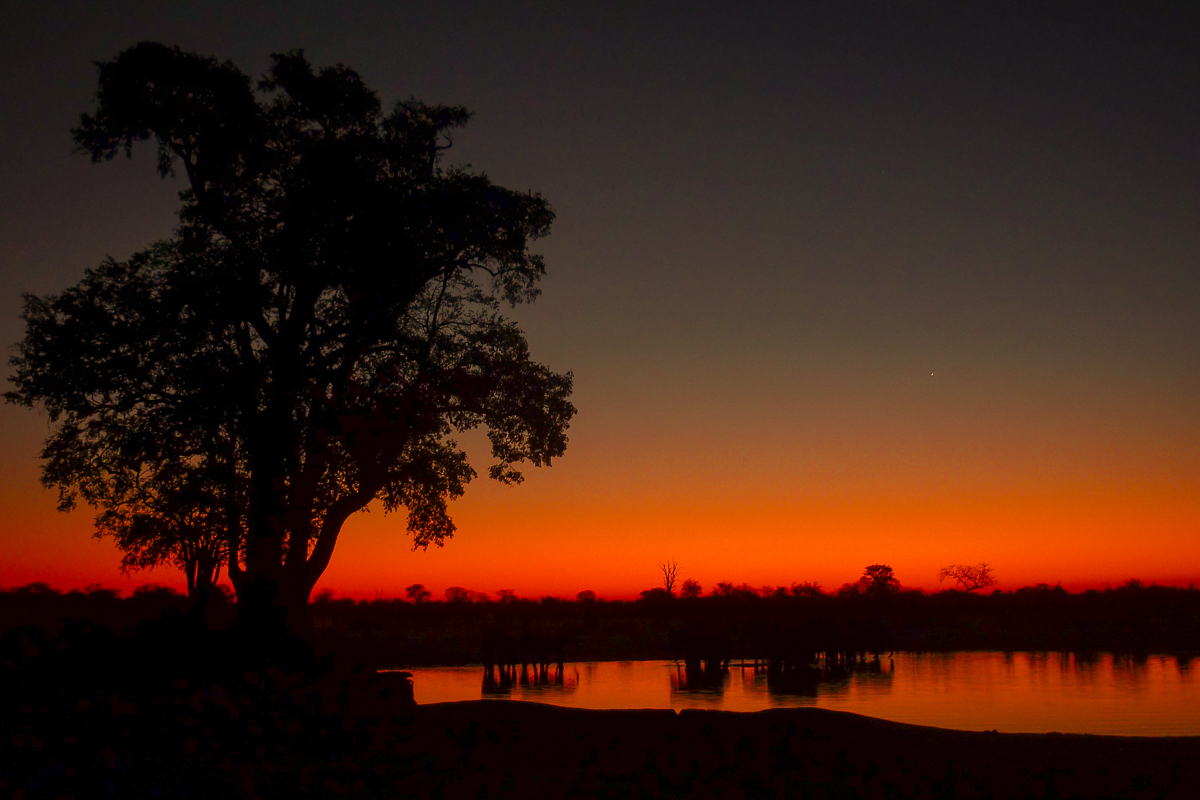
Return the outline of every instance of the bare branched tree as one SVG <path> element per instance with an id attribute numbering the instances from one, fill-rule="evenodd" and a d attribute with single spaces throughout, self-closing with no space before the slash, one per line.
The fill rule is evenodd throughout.
<path id="1" fill-rule="evenodd" d="M 664 587 L 668 595 L 673 596 L 673 591 L 679 572 L 679 566 L 676 560 L 669 559 L 665 562 L 660 562 L 659 567 L 663 574 Z"/>
<path id="2" fill-rule="evenodd" d="M 961 565 L 953 564 L 940 569 L 938 575 L 939 583 L 951 577 L 955 582 L 955 589 L 967 593 L 988 588 L 996 584 L 996 579 L 993 574 L 994 570 L 989 564 L 983 562 L 976 565 Z"/>

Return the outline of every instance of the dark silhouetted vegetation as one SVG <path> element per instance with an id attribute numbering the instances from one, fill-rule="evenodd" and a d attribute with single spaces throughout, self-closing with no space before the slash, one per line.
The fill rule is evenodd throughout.
<path id="1" fill-rule="evenodd" d="M 974 565 L 949 565 L 938 571 L 939 583 L 951 578 L 954 582 L 954 588 L 960 591 L 971 592 L 985 590 L 995 585 L 997 581 L 994 575 L 994 570 L 988 563 L 981 563 Z"/>
<path id="2" fill-rule="evenodd" d="M 542 711 L 524 704 L 414 707 L 407 673 L 374 671 L 404 664 L 483 663 L 485 695 L 504 697 L 515 684 L 561 684 L 566 660 L 672 658 L 682 661 L 677 691 L 713 691 L 735 658 L 762 664 L 772 690 L 803 694 L 838 670 L 871 669 L 866 653 L 894 649 L 1200 650 L 1200 591 L 1130 583 L 1114 589 L 1076 593 L 1045 585 L 982 594 L 951 590 L 929 594 L 912 590 L 873 591 L 869 581 L 827 595 L 812 583 L 781 587 L 720 584 L 709 596 L 673 598 L 662 590 L 636 601 L 605 601 L 586 591 L 573 601 L 502 594 L 499 602 L 461 586 L 445 600 L 430 600 L 427 590 L 409 593 L 413 600 L 352 601 L 322 591 L 311 605 L 316 653 L 302 641 L 250 642 L 234 621 L 233 601 L 220 591 L 209 608 L 211 629 L 197 623 L 186 597 L 166 587 L 144 586 L 127 597 L 97 587 L 64 593 L 37 583 L 0 592 L 0 781 L 23 797 L 102 796 L 299 797 L 343 795 L 421 797 L 491 786 L 500 777 L 535 794 L 552 774 L 559 794 L 583 778 L 593 789 L 617 792 L 637 776 L 661 786 L 723 786 L 737 768 L 762 786 L 861 786 L 886 767 L 889 796 L 925 795 L 929 782 L 952 774 L 954 788 L 1009 786 L 1031 795 L 1087 789 L 1086 777 L 1122 751 L 1121 768 L 1106 770 L 1105 786 L 1145 786 L 1150 777 L 1177 794 L 1188 763 L 1195 765 L 1193 740 L 1141 743 L 1104 737 L 1043 737 L 937 731 L 798 709 L 758 715 L 660 712 L 663 728 L 651 712 Z M 849 758 L 836 774 L 820 771 L 822 746 Z M 666 760 L 630 768 L 631 752 Z M 461 764 L 487 760 L 465 780 Z M 538 766 L 526 763 L 526 748 L 537 744 Z M 1044 761 L 1065 772 L 1028 771 Z"/>
<path id="3" fill-rule="evenodd" d="M 894 571 L 889 565 L 875 564 L 866 567 L 856 586 L 857 591 L 873 597 L 880 598 L 897 593 L 900 589 L 899 580 L 894 576 Z"/>
<path id="4" fill-rule="evenodd" d="M 455 532 L 447 507 L 476 475 L 452 434 L 486 428 L 494 460 L 488 475 L 507 484 L 521 481 L 520 464 L 546 465 L 565 451 L 572 379 L 531 360 L 525 337 L 499 308 L 534 300 L 546 266 L 529 244 L 548 233 L 554 214 L 540 195 L 496 186 L 485 175 L 441 165 L 452 131 L 469 121 L 466 109 L 405 101 L 385 113 L 378 96 L 344 65 L 314 70 L 301 51 L 274 55 L 267 75 L 257 84 L 230 63 L 146 41 L 99 65 L 97 105 L 74 132 L 79 149 L 102 162 L 153 138 L 161 175 L 181 171 L 185 182 L 176 235 L 124 261 L 108 260 L 61 294 L 25 297 L 26 336 L 18 346 L 8 401 L 45 407 L 53 426 L 45 451 L 44 483 L 58 488 L 64 509 L 80 498 L 100 511 L 100 531 L 114 535 L 132 567 L 180 561 L 200 585 L 216 574 L 213 559 L 224 559 L 245 626 L 305 631 L 309 594 L 326 569 L 346 518 L 378 499 L 385 511 L 405 510 L 415 547 L 441 543 Z M 219 531 L 224 542 L 193 557 L 182 543 L 210 540 Z"/>
<path id="5" fill-rule="evenodd" d="M 68 621 L 52 637 L 36 626 L 10 627 L 0 638 L 0 785 L 6 796 L 26 798 L 59 797 L 312 797 L 371 787 L 373 797 L 404 784 L 413 771 L 412 690 L 405 674 L 378 674 L 364 669 L 340 668 L 332 659 L 318 664 L 301 643 L 269 649 L 274 663 L 238 657 L 254 650 L 238 640 L 235 627 L 219 633 L 189 626 L 190 616 L 176 611 L 124 634 L 86 621 Z"/>
<path id="6" fill-rule="evenodd" d="M 660 562 L 659 567 L 663 577 L 663 588 L 667 595 L 673 595 L 675 585 L 677 581 L 679 573 L 679 565 L 675 559 L 669 559 L 664 562 Z"/>
<path id="7" fill-rule="evenodd" d="M 1040 585 L 984 594 L 947 590 L 931 593 L 904 589 L 884 595 L 840 590 L 831 594 L 810 583 L 762 587 L 721 583 L 708 596 L 671 598 L 660 588 L 632 601 L 603 600 L 585 589 L 573 601 L 547 597 L 529 600 L 504 590 L 497 601 L 478 591 L 452 586 L 442 600 L 432 600 L 424 587 L 408 592 L 408 599 L 352 600 L 321 591 L 309 607 L 318 652 L 339 653 L 381 668 L 421 664 L 483 663 L 482 641 L 491 633 L 518 641 L 525 636 L 562 638 L 565 660 L 615 660 L 684 658 L 688 636 L 719 636 L 728 642 L 728 659 L 767 659 L 774 641 L 809 639 L 848 641 L 858 650 L 1008 650 L 1200 652 L 1200 590 L 1130 582 L 1117 588 L 1071 593 L 1058 586 Z M 119 632 L 128 631 L 165 613 L 187 611 L 187 598 L 168 588 L 148 585 L 125 597 L 99 587 L 62 593 L 40 583 L 0 591 L 0 617 L 7 626 L 34 625 L 53 633 L 69 620 L 86 620 Z M 235 618 L 232 598 L 220 590 L 209 611 L 210 627 L 226 627 Z"/>
<path id="8" fill-rule="evenodd" d="M 466 602 L 416 602 L 320 598 L 311 606 L 315 635 L 330 648 L 352 651 L 379 667 L 424 664 L 481 663 L 483 638 L 498 630 L 516 641 L 529 633 L 566 635 L 565 660 L 684 659 L 690 637 L 719 637 L 728 643 L 726 659 L 769 659 L 779 642 L 807 641 L 817 650 L 891 651 L 896 650 L 1058 650 L 1200 652 L 1200 590 L 1133 583 L 1118 588 L 1071 593 L 1057 586 L 1041 585 L 985 594 L 948 590 L 931 593 L 901 589 L 880 594 L 857 590 L 826 593 L 813 583 L 760 587 L 720 583 L 708 596 L 671 598 L 660 586 L 631 601 L 602 600 L 582 591 L 575 601 L 505 597 L 503 602 Z"/>
<path id="9" fill-rule="evenodd" d="M 189 599 L 172 588 L 151 584 L 138 587 L 126 598 L 115 590 L 94 586 L 63 592 L 42 583 L 33 583 L 24 586 L 0 589 L 0 632 L 15 627 L 31 627 L 40 629 L 48 636 L 56 636 L 66 623 L 86 622 L 122 634 L 131 632 L 146 622 L 168 615 L 177 615 L 189 611 Z M 233 621 L 235 614 L 233 597 L 219 585 L 207 609 L 206 627 L 213 629 L 225 628 Z M 188 623 L 189 628 L 195 627 L 195 619 Z"/>

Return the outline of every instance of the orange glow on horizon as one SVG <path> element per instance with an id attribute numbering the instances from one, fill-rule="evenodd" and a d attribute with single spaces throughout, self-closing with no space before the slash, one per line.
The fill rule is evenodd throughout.
<path id="1" fill-rule="evenodd" d="M 480 482 L 455 507 L 459 533 L 442 548 L 413 552 L 400 515 L 358 514 L 347 523 L 330 567 L 317 588 L 356 598 L 397 597 L 411 583 L 423 583 L 437 595 L 454 584 L 493 594 L 502 587 L 523 596 L 571 596 L 585 588 L 611 599 L 636 597 L 640 591 L 660 584 L 657 562 L 674 557 L 682 567 L 681 578 L 696 578 L 708 592 L 719 580 L 758 586 L 816 580 L 827 592 L 857 578 L 867 563 L 889 563 L 904 586 L 937 591 L 936 571 L 946 564 L 986 561 L 995 567 L 1000 588 L 1009 590 L 1037 583 L 1061 583 L 1071 591 L 1117 585 L 1131 578 L 1171 585 L 1199 584 L 1200 546 L 1193 522 L 1200 517 L 1200 495 L 1184 486 L 1141 485 L 1103 492 L 1082 488 L 1072 493 L 851 498 L 730 502 L 717 496 L 703 503 L 676 499 L 624 503 L 585 502 L 547 496 L 551 487 L 504 488 Z M 98 583 L 127 591 L 141 583 L 156 582 L 182 588 L 182 575 L 165 568 L 123 577 L 117 568 L 119 556 L 111 544 L 92 539 L 89 511 L 55 514 L 49 492 L 40 492 L 20 504 L 11 504 L 5 545 L 15 558 L 2 566 L 0 586 L 43 581 L 64 589 Z M 1151 546 L 1130 547 L 1138 539 Z"/>
<path id="2" fill-rule="evenodd" d="M 1005 409 L 984 394 L 947 402 L 922 385 L 900 392 L 886 408 L 869 399 L 789 411 L 770 396 L 728 399 L 737 408 L 758 401 L 762 414 L 688 408 L 672 417 L 675 402 L 658 397 L 639 409 L 589 403 L 583 384 L 580 423 L 573 427 L 568 455 L 548 469 L 529 469 L 524 485 L 506 488 L 480 477 L 451 509 L 459 531 L 442 549 L 412 552 L 402 514 L 358 513 L 346 524 L 331 564 L 317 588 L 359 598 L 403 596 L 405 586 L 421 582 L 438 596 L 452 584 L 493 594 L 503 587 L 525 597 L 572 596 L 585 588 L 607 598 L 629 598 L 660 583 L 657 563 L 671 557 L 708 592 L 719 580 L 761 586 L 815 580 L 828 592 L 857 579 L 866 564 L 889 563 L 904 586 L 937 591 L 937 569 L 948 564 L 989 562 L 1002 589 L 1057 582 L 1072 590 L 1118 585 L 1129 579 L 1183 586 L 1200 582 L 1200 466 L 1193 419 L 1181 405 L 1137 412 L 1115 401 L 1073 414 Z M 35 416 L 13 407 L 4 410 L 14 425 L 23 424 L 20 445 L 29 457 L 19 467 L 9 462 L 3 486 L 7 525 L 0 535 L 6 558 L 0 564 L 0 584 L 10 586 L 41 580 L 66 589 L 96 583 L 127 589 L 151 580 L 182 588 L 181 576 L 167 568 L 123 577 L 114 546 L 91 538 L 91 511 L 57 514 L 54 495 L 37 484 Z M 477 470 L 488 464 L 477 435 L 463 438 Z"/>

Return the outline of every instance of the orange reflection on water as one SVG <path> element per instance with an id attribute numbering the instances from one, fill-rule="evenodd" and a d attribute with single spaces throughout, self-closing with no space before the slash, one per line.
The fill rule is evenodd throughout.
<path id="1" fill-rule="evenodd" d="M 733 666 L 720 686 L 697 691 L 688 690 L 680 667 L 672 662 L 650 661 L 567 664 L 562 685 L 513 686 L 508 698 L 584 708 L 713 708 L 735 711 L 755 711 L 773 707 L 804 706 L 846 711 L 907 723 L 968 730 L 997 730 L 1005 732 L 1066 732 L 1121 735 L 1200 735 L 1200 683 L 1196 663 L 1191 657 L 1055 653 L 958 652 L 954 653 L 901 653 L 882 659 L 877 669 L 860 669 L 838 680 L 822 680 L 813 687 L 780 689 L 763 671 Z M 483 695 L 481 667 L 412 669 L 417 703 L 480 699 Z"/>

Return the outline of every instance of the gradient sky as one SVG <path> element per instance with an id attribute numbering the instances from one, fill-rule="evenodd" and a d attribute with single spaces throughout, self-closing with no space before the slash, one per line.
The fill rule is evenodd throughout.
<path id="1" fill-rule="evenodd" d="M 411 552 L 402 517 L 370 513 L 351 519 L 320 587 L 358 596 L 399 595 L 409 583 L 568 596 L 588 587 L 605 596 L 630 596 L 657 583 L 657 562 L 672 556 L 707 589 L 720 579 L 757 585 L 813 580 L 833 589 L 875 562 L 891 564 L 904 585 L 935 589 L 940 565 L 990 561 L 1005 589 L 1041 581 L 1079 587 L 1139 579 L 1181 584 L 1200 581 L 1200 22 L 1163 9 L 1090 3 L 284 3 L 10 3 L 0 14 L 0 275 L 0 342 L 21 339 L 20 293 L 61 291 L 107 255 L 123 258 L 171 232 L 180 184 L 158 179 L 150 147 L 100 167 L 73 153 L 69 130 L 93 103 L 96 62 L 147 38 L 232 60 L 251 75 L 265 71 L 269 53 L 302 46 L 316 64 L 350 64 L 383 98 L 465 105 L 477 114 L 449 154 L 513 188 L 541 191 L 559 213 L 552 236 L 539 244 L 550 266 L 541 300 L 517 312 L 541 361 L 575 373 L 577 414 L 566 458 L 513 489 L 478 480 L 454 509 L 460 532 L 441 550 Z M 0 586 L 42 580 L 60 586 L 183 583 L 167 569 L 122 578 L 115 548 L 91 538 L 91 513 L 58 514 L 36 477 L 45 416 L 7 405 L 0 410 Z"/>

